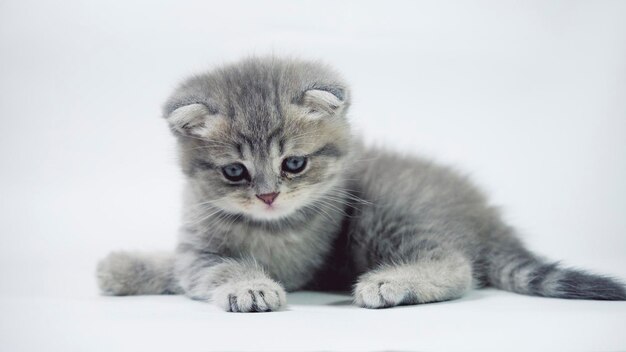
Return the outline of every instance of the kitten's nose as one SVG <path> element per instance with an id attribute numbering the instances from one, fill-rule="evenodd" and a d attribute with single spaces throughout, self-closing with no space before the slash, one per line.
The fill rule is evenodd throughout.
<path id="1" fill-rule="evenodd" d="M 271 205 L 276 198 L 279 194 L 279 192 L 271 192 L 273 193 L 259 194 L 261 195 L 257 194 L 256 197 L 258 198 L 268 205 Z"/>

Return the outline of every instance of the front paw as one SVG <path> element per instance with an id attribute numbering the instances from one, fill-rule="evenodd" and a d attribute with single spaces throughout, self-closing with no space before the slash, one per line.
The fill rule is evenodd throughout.
<path id="1" fill-rule="evenodd" d="M 409 288 L 403 283 L 395 280 L 391 280 L 375 273 L 363 274 L 354 289 L 354 299 L 356 304 L 365 308 L 384 308 L 396 306 L 405 303 L 409 295 Z"/>
<path id="2" fill-rule="evenodd" d="M 265 312 L 281 310 L 286 304 L 286 294 L 284 289 L 277 283 L 270 279 L 255 279 L 253 280 L 248 280 L 228 282 L 217 287 L 214 291 L 212 297 L 212 301 L 217 305 L 226 311 L 233 312 Z"/>

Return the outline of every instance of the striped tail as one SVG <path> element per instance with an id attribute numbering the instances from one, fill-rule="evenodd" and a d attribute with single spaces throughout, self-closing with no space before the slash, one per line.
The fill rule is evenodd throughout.
<path id="1" fill-rule="evenodd" d="M 112 252 L 105 258 L 98 263 L 96 275 L 101 293 L 107 295 L 138 295 L 161 294 L 175 294 L 182 293 L 174 274 L 174 253 L 160 253 Z"/>
<path id="2" fill-rule="evenodd" d="M 518 251 L 491 252 L 487 259 L 487 282 L 492 286 L 505 290 L 528 295 L 572 299 L 605 300 L 626 300 L 626 288 L 621 282 L 606 276 L 592 274 L 584 271 L 561 267 L 558 263 L 550 263 L 540 259 L 521 247 Z"/>

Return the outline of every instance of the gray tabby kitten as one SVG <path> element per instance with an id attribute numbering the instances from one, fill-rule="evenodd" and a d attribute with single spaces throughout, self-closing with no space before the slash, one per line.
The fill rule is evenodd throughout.
<path id="1" fill-rule="evenodd" d="M 369 309 L 456 299 L 473 287 L 491 286 L 523 294 L 574 299 L 626 300 L 625 286 L 609 278 L 560 267 L 529 252 L 480 191 L 463 176 L 430 161 L 365 147 L 352 137 L 346 115 L 351 100 L 347 84 L 329 68 L 314 62 L 269 58 L 253 58 L 187 79 L 165 104 L 164 115 L 180 146 L 180 163 L 186 179 L 184 220 L 175 254 L 112 253 L 98 264 L 97 276 L 104 295 L 169 294 L 182 293 L 194 299 L 213 302 L 228 312 L 275 311 L 286 306 L 285 292 L 302 289 L 329 290 L 353 290 L 355 304 Z"/>

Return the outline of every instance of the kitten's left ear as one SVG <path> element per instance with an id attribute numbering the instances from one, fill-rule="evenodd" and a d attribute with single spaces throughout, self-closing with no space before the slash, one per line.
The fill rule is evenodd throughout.
<path id="1" fill-rule="evenodd" d="M 344 89 L 336 88 L 328 88 L 316 89 L 318 88 L 305 91 L 302 98 L 302 105 L 307 110 L 306 113 L 307 117 L 316 119 L 320 118 L 336 116 L 341 116 L 341 115 L 347 106 L 347 94 Z"/>

